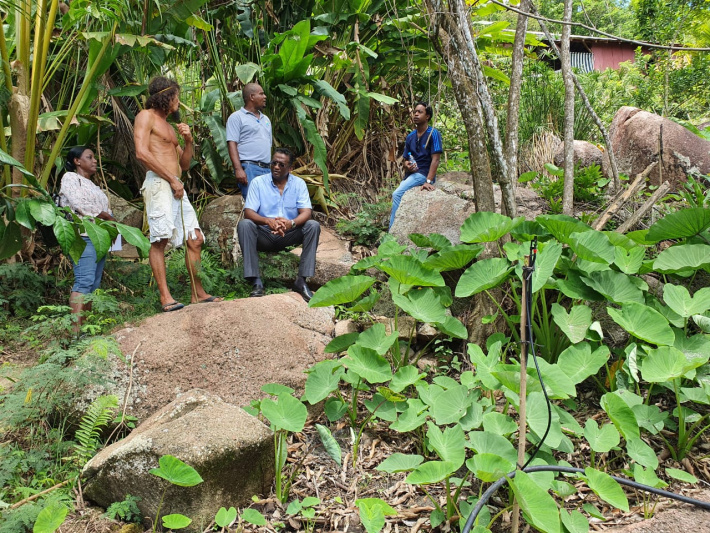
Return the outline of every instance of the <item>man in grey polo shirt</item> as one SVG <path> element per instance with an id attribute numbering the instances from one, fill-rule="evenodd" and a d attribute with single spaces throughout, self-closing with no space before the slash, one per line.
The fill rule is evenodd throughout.
<path id="1" fill-rule="evenodd" d="M 246 201 L 248 190 L 248 186 L 255 177 L 269 172 L 269 164 L 271 160 L 272 134 L 271 122 L 261 111 L 265 108 L 266 96 L 261 86 L 257 83 L 249 83 L 244 86 L 242 93 L 244 102 L 244 107 L 229 116 L 226 129 L 229 155 L 235 171 L 235 176 L 243 197 Z"/>
<path id="2" fill-rule="evenodd" d="M 252 285 L 251 297 L 264 296 L 264 287 L 260 277 L 258 261 L 258 251 L 273 252 L 279 251 L 289 246 L 303 245 L 297 278 L 292 288 L 308 302 L 313 294 L 306 283 L 306 278 L 314 275 L 315 271 L 316 252 L 320 233 L 320 224 L 311 219 L 312 207 L 306 183 L 300 178 L 290 174 L 294 159 L 293 155 L 287 148 L 277 148 L 271 163 L 271 173 L 256 177 L 251 184 L 244 208 L 244 219 L 239 222 L 237 229 L 238 237 L 244 260 L 244 276 Z"/>

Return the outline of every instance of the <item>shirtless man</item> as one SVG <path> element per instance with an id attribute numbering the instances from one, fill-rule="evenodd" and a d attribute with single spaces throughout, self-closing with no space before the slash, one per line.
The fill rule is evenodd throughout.
<path id="1" fill-rule="evenodd" d="M 184 140 L 184 149 L 180 147 L 174 130 L 166 120 L 169 115 L 177 112 L 179 108 L 179 87 L 175 81 L 162 77 L 156 77 L 148 84 L 149 95 L 144 109 L 135 117 L 134 138 L 137 157 L 148 170 L 142 189 L 149 226 L 151 247 L 149 255 L 149 262 L 159 290 L 162 309 L 165 313 L 185 307 L 172 297 L 167 285 L 164 253 L 169 240 L 175 248 L 187 243 L 186 264 L 192 284 L 191 303 L 205 303 L 223 300 L 205 293 L 198 275 L 201 249 L 204 239 L 198 223 L 196 214 L 186 195 L 180 177 L 182 172 L 188 170 L 193 153 L 193 139 L 188 125 L 183 123 L 177 124 L 177 130 Z"/>

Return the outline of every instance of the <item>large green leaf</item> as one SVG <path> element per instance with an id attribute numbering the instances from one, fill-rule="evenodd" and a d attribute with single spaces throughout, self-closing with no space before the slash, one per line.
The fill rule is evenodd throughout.
<path id="1" fill-rule="evenodd" d="M 477 245 L 473 246 L 471 245 L 463 244 L 443 249 L 439 252 L 428 257 L 425 262 L 425 265 L 435 270 L 440 272 L 458 270 L 464 268 L 480 254 L 484 247 Z"/>
<path id="2" fill-rule="evenodd" d="M 475 263 L 464 272 L 459 281 L 456 287 L 455 294 L 458 297 L 467 297 L 492 288 L 497 286 L 503 282 L 511 270 L 511 267 L 507 259 L 501 258 L 490 258 Z"/>
<path id="3" fill-rule="evenodd" d="M 567 271 L 567 278 L 562 280 L 557 280 L 556 284 L 558 289 L 566 296 L 574 300 L 595 301 L 602 301 L 606 299 L 603 296 L 583 282 L 583 278 L 578 271 Z"/>
<path id="4" fill-rule="evenodd" d="M 321 170 L 324 187 L 327 193 L 330 193 L 329 184 L 327 162 L 327 151 L 325 143 L 312 119 L 308 118 L 305 111 L 300 103 L 296 101 L 293 104 L 299 121 L 303 128 L 306 139 L 313 147 L 313 159 Z"/>
<path id="5" fill-rule="evenodd" d="M 306 383 L 303 398 L 311 404 L 315 404 L 326 398 L 329 394 L 337 389 L 339 384 L 341 375 L 344 371 L 340 361 L 326 360 L 318 363 L 310 369 Z"/>
<path id="6" fill-rule="evenodd" d="M 465 415 L 468 408 L 471 403 L 468 387 L 464 385 L 459 385 L 446 390 L 438 396 L 437 400 L 431 407 L 431 414 L 438 424 L 443 425 L 457 422 Z"/>
<path id="7" fill-rule="evenodd" d="M 468 446 L 474 450 L 478 454 L 496 454 L 515 464 L 517 460 L 517 452 L 512 443 L 506 438 L 500 435 L 483 431 L 475 431 L 469 433 L 469 442 Z"/>
<path id="8" fill-rule="evenodd" d="M 479 453 L 466 461 L 467 468 L 473 473 L 475 477 L 483 482 L 494 482 L 509 473 L 515 470 L 515 463 L 497 454 L 491 453 Z"/>
<path id="9" fill-rule="evenodd" d="M 196 470 L 179 459 L 171 455 L 162 455 L 159 460 L 159 468 L 153 468 L 148 472 L 166 480 L 175 485 L 183 487 L 189 487 L 197 485 L 203 482 L 203 480 Z"/>
<path id="10" fill-rule="evenodd" d="M 63 524 L 69 509 L 61 503 L 56 501 L 51 503 L 42 509 L 37 516 L 33 529 L 33 533 L 53 533 Z"/>
<path id="11" fill-rule="evenodd" d="M 638 463 L 653 470 L 657 470 L 659 463 L 656 454 L 652 448 L 641 439 L 631 439 L 627 441 L 626 446 L 628 456 Z"/>
<path id="12" fill-rule="evenodd" d="M 421 248 L 431 248 L 436 251 L 441 251 L 445 249 L 454 247 L 449 239 L 443 235 L 436 233 L 425 235 L 417 233 L 413 233 L 408 235 L 409 237 L 415 245 Z M 476 246 L 463 245 L 473 250 L 478 247 Z"/>
<path id="13" fill-rule="evenodd" d="M 523 472 L 517 472 L 515 478 L 509 482 L 513 489 L 516 499 L 525 518 L 529 523 L 539 530 L 548 533 L 561 533 L 560 525 L 559 510 L 555 501 L 546 490 L 542 489 L 532 478 L 531 476 Z"/>
<path id="14" fill-rule="evenodd" d="M 300 401 L 289 394 L 280 394 L 275 401 L 270 398 L 264 398 L 261 402 L 261 409 L 262 413 L 277 430 L 284 430 L 294 432 L 299 432 L 303 430 L 308 415 L 306 406 Z"/>
<path id="15" fill-rule="evenodd" d="M 96 251 L 97 261 L 106 255 L 111 245 L 111 238 L 109 232 L 102 227 L 84 218 L 83 222 L 84 228 Z"/>
<path id="16" fill-rule="evenodd" d="M 140 229 L 120 223 L 115 223 L 115 226 L 126 242 L 136 247 L 140 252 L 143 257 L 147 257 L 151 247 L 149 240 L 145 237 Z"/>
<path id="17" fill-rule="evenodd" d="M 349 369 L 353 371 L 370 383 L 382 383 L 391 380 L 392 374 L 389 362 L 375 351 L 371 349 L 356 345 L 351 346 L 348 350 L 348 356 L 340 361 Z"/>
<path id="18" fill-rule="evenodd" d="M 353 302 L 372 286 L 376 280 L 368 276 L 356 276 L 348 275 L 330 281 L 317 290 L 309 303 L 309 307 L 323 307 Z"/>
<path id="19" fill-rule="evenodd" d="M 584 305 L 572 306 L 569 313 L 559 304 L 553 303 L 551 312 L 552 312 L 553 319 L 560 329 L 569 339 L 574 344 L 581 342 L 585 337 L 588 329 L 592 322 L 592 309 Z"/>
<path id="20" fill-rule="evenodd" d="M 622 305 L 621 309 L 615 309 L 607 306 L 607 311 L 611 318 L 624 329 L 632 335 L 642 340 L 658 345 L 664 345 L 669 346 L 674 344 L 675 336 L 666 319 L 660 313 L 645 305 L 633 302 L 629 302 Z"/>
<path id="21" fill-rule="evenodd" d="M 397 255 L 375 267 L 385 272 L 402 284 L 420 286 L 445 286 L 444 280 L 440 273 L 427 267 L 414 257 L 407 255 Z"/>
<path id="22" fill-rule="evenodd" d="M 43 199 L 44 200 L 37 199 L 33 199 L 28 202 L 31 215 L 37 221 L 46 226 L 53 226 L 56 216 L 56 206 L 50 201 Z"/>
<path id="23" fill-rule="evenodd" d="M 464 340 L 468 338 L 468 331 L 461 321 L 452 316 L 446 316 L 446 319 L 442 322 L 435 323 L 433 324 L 438 330 L 451 337 L 455 338 L 464 339 Z"/>
<path id="24" fill-rule="evenodd" d="M 492 411 L 483 415 L 483 427 L 485 431 L 504 436 L 510 435 L 517 429 L 517 425 L 509 415 L 496 412 L 497 411 Z"/>
<path id="25" fill-rule="evenodd" d="M 532 291 L 537 292 L 544 286 L 552 275 L 562 252 L 562 245 L 554 240 L 541 245 L 535 264 L 535 269 L 532 276 Z"/>
<path id="26" fill-rule="evenodd" d="M 417 485 L 424 485 L 437 483 L 454 473 L 456 469 L 453 464 L 445 461 L 429 461 L 420 465 L 409 474 L 405 480 L 406 483 Z"/>
<path id="27" fill-rule="evenodd" d="M 547 430 L 549 417 L 547 410 L 547 404 L 542 392 L 534 392 L 528 395 L 527 414 L 527 422 L 530 429 L 540 440 L 544 435 Z M 556 449 L 563 437 L 559 416 L 553 409 L 550 424 L 550 429 L 545 441 L 546 445 Z"/>
<path id="28" fill-rule="evenodd" d="M 643 293 L 634 283 L 631 277 L 623 273 L 610 270 L 592 272 L 587 274 L 581 278 L 584 283 L 594 290 L 603 295 L 609 300 L 615 303 L 620 304 L 627 302 L 635 302 L 641 304 L 645 302 Z"/>
<path id="29" fill-rule="evenodd" d="M 638 246 L 627 250 L 620 246 L 615 246 L 615 252 L 614 263 L 618 266 L 621 271 L 630 275 L 637 274 L 642 265 L 645 254 L 645 248 Z"/>
<path id="30" fill-rule="evenodd" d="M 684 245 L 675 245 L 661 252 L 656 258 L 653 263 L 653 269 L 662 273 L 667 273 L 690 274 L 699 269 L 710 265 L 710 246 L 703 244 L 686 244 Z"/>
<path id="31" fill-rule="evenodd" d="M 575 232 L 570 235 L 570 248 L 576 253 L 579 258 L 594 262 L 608 264 L 612 263 L 615 258 L 615 249 L 605 234 L 599 231 L 592 230 L 592 231 Z"/>
<path id="32" fill-rule="evenodd" d="M 475 368 L 477 377 L 487 389 L 492 390 L 498 389 L 500 382 L 491 373 L 500 361 L 500 343 L 498 350 L 490 349 L 486 355 L 477 344 L 470 343 L 467 350 L 470 359 Z"/>
<path id="33" fill-rule="evenodd" d="M 561 509 L 560 516 L 562 522 L 565 528 L 568 533 L 588 533 L 589 529 L 589 523 L 586 517 L 578 510 L 574 510 L 569 513 L 564 509 Z"/>
<path id="34" fill-rule="evenodd" d="M 584 432 L 584 436 L 588 442 L 592 450 L 598 453 L 604 453 L 608 452 L 613 448 L 619 445 L 620 441 L 620 436 L 618 431 L 613 424 L 605 424 L 600 428 L 593 419 L 588 419 L 585 425 Z"/>
<path id="35" fill-rule="evenodd" d="M 689 360 L 684 353 L 672 346 L 662 346 L 657 349 L 647 349 L 648 355 L 641 361 L 641 373 L 644 380 L 653 383 L 662 383 L 676 379 L 681 377 L 689 371 L 700 366 L 706 362 L 707 358 L 703 359 L 695 359 Z"/>
<path id="36" fill-rule="evenodd" d="M 447 428 L 441 431 L 437 425 L 430 421 L 428 424 L 427 436 L 429 447 L 433 449 L 442 460 L 452 463 L 457 470 L 463 464 L 465 459 L 465 438 L 463 430 L 458 424 Z"/>
<path id="37" fill-rule="evenodd" d="M 416 320 L 427 323 L 442 323 L 446 321 L 446 309 L 435 292 L 431 287 L 425 287 L 427 288 L 410 290 L 406 295 L 402 295 L 392 292 L 392 299 L 395 304 Z"/>
<path id="38" fill-rule="evenodd" d="M 648 241 L 657 242 L 664 240 L 672 240 L 690 237 L 697 235 L 709 227 L 710 227 L 710 209 L 698 207 L 676 211 L 663 217 L 651 226 L 646 237 Z"/>
<path id="39" fill-rule="evenodd" d="M 676 313 L 682 317 L 687 318 L 696 314 L 701 314 L 710 309 L 710 287 L 705 287 L 697 290 L 692 298 L 687 290 L 684 286 L 667 283 L 664 286 L 663 298 L 666 304 Z"/>
<path id="40" fill-rule="evenodd" d="M 495 241 L 508 233 L 519 224 L 524 221 L 524 217 L 518 217 L 512 220 L 508 217 L 491 211 L 479 211 L 469 216 L 461 227 L 461 233 L 460 238 L 462 242 L 470 243 L 491 242 Z"/>
<path id="41" fill-rule="evenodd" d="M 377 323 L 372 326 L 361 333 L 360 334 L 357 343 L 359 345 L 374 350 L 380 355 L 385 355 L 396 341 L 398 340 L 398 335 L 396 331 L 389 335 L 387 335 L 385 325 L 381 323 Z"/>
<path id="42" fill-rule="evenodd" d="M 412 365 L 408 365 L 399 368 L 394 375 L 390 384 L 391 391 L 398 393 L 410 386 L 415 384 L 423 379 L 425 375 L 420 373 L 417 367 Z"/>
<path id="43" fill-rule="evenodd" d="M 565 349 L 558 357 L 558 365 L 575 385 L 580 383 L 592 375 L 595 375 L 608 360 L 610 353 L 609 349 L 605 346 L 600 346 L 592 354 L 590 343 L 585 342 L 577 344 L 574 344 Z"/>
<path id="44" fill-rule="evenodd" d="M 375 468 L 378 470 L 390 473 L 404 472 L 413 470 L 423 462 L 424 458 L 419 455 L 410 455 L 397 452 L 388 457 Z"/>
<path id="45" fill-rule="evenodd" d="M 627 441 L 634 438 L 639 438 L 640 434 L 639 427 L 634 414 L 632 410 L 621 397 L 614 393 L 607 393 L 601 398 L 600 405 L 605 411 L 616 428 Z"/>
<path id="46" fill-rule="evenodd" d="M 571 244 L 571 234 L 580 232 L 591 231 L 591 228 L 577 219 L 566 215 L 541 215 L 535 219 L 559 241 L 567 244 Z"/>
<path id="47" fill-rule="evenodd" d="M 628 501 L 619 483 L 617 482 L 607 474 L 590 467 L 584 469 L 589 486 L 597 496 L 604 500 L 615 507 L 628 512 L 629 510 Z"/>
<path id="48" fill-rule="evenodd" d="M 192 520 L 188 517 L 178 513 L 167 515 L 162 516 L 163 527 L 173 530 L 182 529 L 187 527 L 191 524 Z"/>
<path id="49" fill-rule="evenodd" d="M 359 332 L 351 332 L 336 337 L 328 343 L 324 349 L 324 353 L 339 353 L 346 350 L 350 346 L 356 343 L 359 336 Z"/>
<path id="50" fill-rule="evenodd" d="M 318 92 L 334 101 L 337 104 L 340 114 L 346 121 L 350 119 L 350 110 L 347 104 L 345 97 L 331 86 L 327 81 L 321 79 L 313 82 L 315 87 Z"/>

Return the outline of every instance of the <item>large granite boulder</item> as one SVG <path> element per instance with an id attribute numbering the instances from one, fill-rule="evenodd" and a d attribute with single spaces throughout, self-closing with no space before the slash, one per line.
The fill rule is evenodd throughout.
<path id="1" fill-rule="evenodd" d="M 127 413 L 143 420 L 174 399 L 178 394 L 198 387 L 218 395 L 231 404 L 243 406 L 265 395 L 260 389 L 266 383 L 277 382 L 302 391 L 306 376 L 303 371 L 328 356 L 322 350 L 333 337 L 333 308 L 309 308 L 300 295 L 291 292 L 262 297 L 204 304 L 194 304 L 175 312 L 158 314 L 147 319 L 139 325 L 119 330 L 114 334 L 128 363 L 116 362 L 114 385 L 107 393 L 116 394 L 123 404 L 130 383 L 130 393 L 127 399 Z M 93 396 L 102 393 L 94 390 Z"/>
<path id="2" fill-rule="evenodd" d="M 137 504 L 144 518 L 155 519 L 163 493 L 167 489 L 160 512 L 161 516 L 176 513 L 184 514 L 192 519 L 190 531 L 203 531 L 213 519 L 220 507 L 238 507 L 248 505 L 253 494 L 268 494 L 274 475 L 274 445 L 272 433 L 264 424 L 238 407 L 226 403 L 216 396 L 201 390 L 192 390 L 176 399 L 148 419 L 124 439 L 113 444 L 100 452 L 86 464 L 83 470 L 84 496 L 103 507 L 124 499 L 127 494 L 140 498 Z M 157 468 L 162 455 L 172 455 L 196 469 L 204 481 L 194 487 L 179 487 L 149 473 L 150 469 Z"/>
<path id="3" fill-rule="evenodd" d="M 474 195 L 472 185 L 464 179 L 464 173 L 457 173 L 450 182 L 445 174 L 437 179 L 437 188 L 433 191 L 422 191 L 419 187 L 409 190 L 403 197 L 395 218 L 395 222 L 390 231 L 400 244 L 411 244 L 408 235 L 412 233 L 438 233 L 444 235 L 454 244 L 460 244 L 460 228 L 468 216 L 475 212 Z M 535 191 L 527 187 L 517 186 L 516 194 L 517 215 L 532 219 L 546 210 L 547 205 L 544 199 L 540 198 Z M 501 191 L 498 185 L 494 183 L 494 196 L 496 211 L 500 212 L 501 204 Z"/>
<path id="4" fill-rule="evenodd" d="M 355 263 L 353 256 L 349 249 L 348 241 L 340 239 L 332 229 L 322 226 L 316 258 L 316 268 L 315 275 L 309 279 L 309 283 L 314 287 L 319 287 L 334 279 L 348 274 L 352 265 Z M 303 248 L 299 247 L 292 250 L 292 253 L 300 257 Z"/>
<path id="5" fill-rule="evenodd" d="M 132 204 L 121 197 L 111 193 L 109 195 L 110 204 L 113 214 L 117 221 L 123 224 L 141 229 L 143 225 L 143 210 L 139 209 Z"/>
<path id="6" fill-rule="evenodd" d="M 201 216 L 200 223 L 202 229 L 204 233 L 206 246 L 223 251 L 231 249 L 232 239 L 238 222 L 241 218 L 243 209 L 243 199 L 241 195 L 225 195 L 214 200 L 205 207 Z"/>
<path id="7" fill-rule="evenodd" d="M 669 181 L 674 188 L 685 181 L 688 173 L 697 172 L 704 174 L 710 173 L 710 141 L 705 141 L 682 126 L 660 116 L 632 107 L 622 107 L 617 111 L 610 128 L 610 138 L 617 161 L 619 172 L 632 176 L 639 174 L 650 164 L 655 161 L 661 163 L 649 174 L 649 182 L 654 185 L 660 185 L 661 181 Z M 659 159 L 659 149 L 662 145 L 661 157 Z"/>
<path id="8" fill-rule="evenodd" d="M 580 140 L 573 140 L 574 164 L 580 168 L 586 168 L 594 165 L 598 165 L 605 176 L 611 176 L 611 169 L 608 154 L 595 145 L 589 142 Z M 554 157 L 553 161 L 556 166 L 561 167 L 564 165 L 564 142 L 560 141 L 555 148 Z"/>

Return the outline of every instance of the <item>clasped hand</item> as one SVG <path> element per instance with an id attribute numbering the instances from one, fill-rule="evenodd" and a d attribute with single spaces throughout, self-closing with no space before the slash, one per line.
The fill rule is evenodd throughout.
<path id="1" fill-rule="evenodd" d="M 268 218 L 266 222 L 270 229 L 272 234 L 278 235 L 283 237 L 288 230 L 291 229 L 292 224 L 291 220 L 281 217 L 277 217 L 273 218 Z"/>

